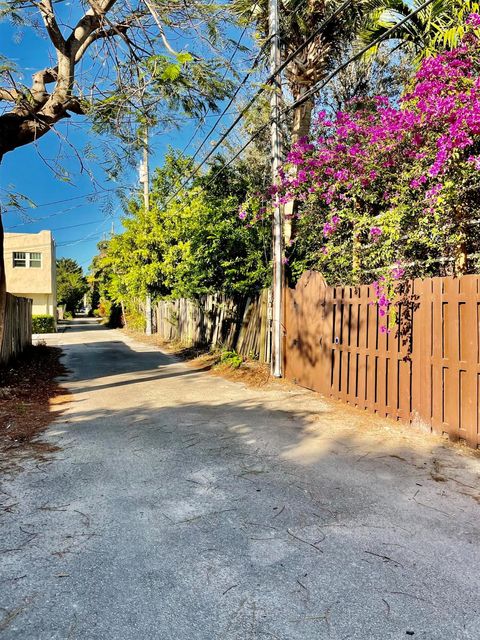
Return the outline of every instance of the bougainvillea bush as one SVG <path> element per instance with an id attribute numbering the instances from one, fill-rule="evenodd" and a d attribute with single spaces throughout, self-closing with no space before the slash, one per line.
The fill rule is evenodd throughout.
<path id="1" fill-rule="evenodd" d="M 278 185 L 270 190 L 275 207 L 295 198 L 300 202 L 296 233 L 286 257 L 295 276 L 307 268 L 319 269 L 330 283 L 354 284 L 375 281 L 381 298 L 391 282 L 406 276 L 412 277 L 463 273 L 477 269 L 480 264 L 477 254 L 480 250 L 480 210 L 480 15 L 469 16 L 467 33 L 460 47 L 424 61 L 399 104 L 392 104 L 383 96 L 350 103 L 345 111 L 331 116 L 324 112 L 318 114 L 312 139 L 302 141 L 291 150 L 280 172 Z M 263 209 L 254 206 L 240 215 L 255 218 L 263 215 Z"/>

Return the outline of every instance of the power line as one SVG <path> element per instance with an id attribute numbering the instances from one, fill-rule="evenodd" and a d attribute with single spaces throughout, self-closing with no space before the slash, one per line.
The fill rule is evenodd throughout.
<path id="1" fill-rule="evenodd" d="M 329 82 L 350 64 L 365 55 L 370 50 L 385 40 L 398 29 L 435 1 L 436 0 L 427 0 L 414 10 L 398 23 L 389 29 L 383 34 L 377 38 L 370 44 L 366 46 L 345 62 L 343 63 L 333 71 L 323 80 L 318 82 L 300 98 L 287 108 L 286 112 L 287 112 L 301 105 L 309 99 L 313 95 L 322 89 Z"/>
<path id="2" fill-rule="evenodd" d="M 228 62 L 229 67 L 233 61 L 233 60 L 239 49 L 242 40 L 247 30 L 248 25 L 244 27 L 244 28 L 235 46 L 235 48 Z M 201 123 L 198 123 L 197 127 L 189 140 L 181 152 L 181 156 L 184 156 L 185 152 L 188 148 L 198 132 L 201 127 Z M 258 0 L 257 1 L 252 9 L 251 18 L 258 4 Z M 224 80 L 228 72 L 228 68 L 227 68 L 222 78 L 222 82 Z M 227 114 L 225 109 L 220 118 Z M 211 114 L 209 117 L 216 115 L 217 114 Z M 230 101 L 229 105 L 232 103 Z M 196 151 L 198 152 L 200 148 Z"/>
<path id="3" fill-rule="evenodd" d="M 233 103 L 236 97 L 248 79 L 255 69 L 263 53 L 263 50 L 266 45 L 264 45 L 258 54 L 253 62 L 251 70 L 249 70 L 240 83 L 233 94 L 224 110 L 217 120 L 211 128 L 208 133 L 203 140 L 192 158 L 193 163 L 201 150 L 215 130 L 219 124 L 221 120 L 227 112 L 230 107 Z"/>
<path id="4" fill-rule="evenodd" d="M 10 232 L 10 230 L 29 225 L 38 223 L 56 216 L 64 215 L 70 212 L 70 211 L 78 209 L 86 205 L 82 204 L 77 204 L 77 205 L 58 211 L 48 215 L 37 218 L 32 218 L 29 216 L 30 220 L 11 226 L 5 229 L 6 232 Z"/>
<path id="5" fill-rule="evenodd" d="M 193 177 L 198 174 L 200 169 L 221 145 L 245 114 L 261 95 L 265 92 L 267 85 L 270 85 L 273 81 L 298 54 L 312 42 L 335 17 L 352 3 L 352 0 L 346 0 L 343 4 L 321 23 L 319 27 L 293 52 L 289 55 L 283 63 L 269 76 L 265 82 L 240 112 L 233 122 L 212 149 L 203 160 L 187 178 L 180 187 L 167 201 L 166 206 L 177 196 Z M 250 139 L 250 143 L 261 131 L 259 131 Z M 268 123 L 261 128 L 262 132 L 270 123 Z"/>
<path id="6" fill-rule="evenodd" d="M 76 239 L 62 242 L 54 242 L 55 247 L 64 247 L 73 246 L 81 243 L 86 241 L 94 239 L 101 231 L 103 224 L 94 231 L 86 236 L 81 237 Z M 51 243 L 42 243 L 40 244 L 36 244 L 25 247 L 25 251 L 29 251 L 33 250 L 40 249 L 51 246 Z M 21 249 L 12 248 L 5 251 L 5 255 L 9 255 L 14 252 L 19 251 L 23 251 L 23 248 Z"/>
<path id="7" fill-rule="evenodd" d="M 427 0 L 405 18 L 387 31 L 381 36 L 343 63 L 327 76 L 326 80 L 318 82 L 300 98 L 280 112 L 280 118 L 309 99 L 309 97 L 320 90 L 346 67 L 350 64 L 358 59 L 371 49 L 379 44 L 395 32 L 399 28 L 422 10 L 436 0 Z M 269 120 L 254 133 L 234 156 L 215 173 L 205 186 L 209 185 L 227 168 L 240 156 L 243 152 L 265 129 L 271 125 L 271 120 Z M 205 163 L 209 156 L 197 167 L 196 172 L 189 176 L 182 186 L 172 197 L 176 197 L 189 181 Z M 298 51 L 298 50 L 292 54 L 282 64 L 279 69 L 283 69 L 286 65 Z M 214 150 L 223 142 L 224 136 L 216 146 Z M 352 1 L 349 0 L 342 5 L 343 8 Z M 231 128 L 226 132 L 225 137 L 230 132 Z M 274 74 L 269 79 L 270 81 Z"/>
<path id="8" fill-rule="evenodd" d="M 116 188 L 111 188 L 100 191 L 96 191 L 89 193 L 60 200 L 38 204 L 31 208 L 35 209 L 70 202 L 75 200 L 87 198 L 96 196 L 100 197 L 108 193 L 125 189 L 131 190 L 131 187 L 114 187 Z M 19 213 L 18 209 L 8 209 L 2 213 Z"/>
<path id="9" fill-rule="evenodd" d="M 48 230 L 53 231 L 65 230 L 70 229 L 77 228 L 94 224 L 98 224 L 99 220 L 95 220 L 87 222 L 71 225 L 69 225 L 61 227 L 55 227 Z M 107 220 L 111 220 L 108 217 Z"/>

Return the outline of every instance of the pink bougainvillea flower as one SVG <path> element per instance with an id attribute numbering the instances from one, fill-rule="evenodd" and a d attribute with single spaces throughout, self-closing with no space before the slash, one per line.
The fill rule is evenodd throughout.
<path id="1" fill-rule="evenodd" d="M 471 13 L 468 17 L 466 23 L 470 26 L 474 27 L 475 28 L 480 28 L 480 14 L 476 13 Z"/>
<path id="2" fill-rule="evenodd" d="M 391 274 L 393 279 L 396 280 L 400 280 L 405 274 L 405 269 L 400 266 L 400 263 L 397 263 L 396 266 L 391 269 Z"/>
<path id="3" fill-rule="evenodd" d="M 420 187 L 424 184 L 425 184 L 427 180 L 426 176 L 423 175 L 418 178 L 413 179 L 410 183 L 410 186 L 415 189 L 421 188 Z"/>

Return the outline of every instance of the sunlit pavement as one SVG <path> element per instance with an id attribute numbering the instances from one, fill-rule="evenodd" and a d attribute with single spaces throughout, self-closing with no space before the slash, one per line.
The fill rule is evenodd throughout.
<path id="1" fill-rule="evenodd" d="M 22 462 L 23 471 L 3 479 L 0 541 L 1 637 L 5 639 L 161 640 L 263 639 L 302 640 L 479 639 L 480 576 L 479 459 L 445 445 L 441 439 L 415 433 L 300 389 L 252 389 L 191 369 L 154 348 L 105 329 L 92 320 L 78 319 L 62 327 L 65 331 L 44 337 L 49 344 L 63 346 L 70 375 L 65 385 L 74 395 L 48 432 L 47 439 L 62 448 L 47 460 Z"/>

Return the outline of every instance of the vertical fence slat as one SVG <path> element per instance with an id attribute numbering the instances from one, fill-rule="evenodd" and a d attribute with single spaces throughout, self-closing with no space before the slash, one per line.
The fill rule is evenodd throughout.
<path id="1" fill-rule="evenodd" d="M 378 316 L 377 343 L 377 349 L 375 379 L 375 404 L 376 412 L 382 416 L 388 416 L 386 392 L 387 394 L 387 364 L 389 357 L 387 350 L 389 336 L 387 332 L 389 328 L 387 316 Z M 381 331 L 383 326 L 386 331 Z"/>
<path id="2" fill-rule="evenodd" d="M 297 383 L 378 413 L 406 421 L 418 420 L 439 432 L 448 432 L 451 437 L 460 437 L 473 447 L 479 445 L 480 412 L 479 408 L 480 376 L 480 276 L 465 276 L 457 280 L 451 277 L 416 280 L 406 284 L 406 292 L 399 302 L 398 326 L 386 334 L 379 331 L 383 318 L 379 321 L 377 301 L 371 287 L 364 285 L 355 290 L 344 287 L 324 287 L 321 278 L 305 273 L 296 289 L 289 293 L 285 317 L 285 369 L 287 377 L 293 374 Z M 325 302 L 320 312 L 318 301 L 322 295 Z"/>
<path id="3" fill-rule="evenodd" d="M 32 344 L 32 300 L 27 298 L 17 297 L 7 292 L 6 297 L 4 332 L 3 339 L 0 351 L 0 364 L 4 365 L 22 353 L 26 348 Z"/>
<path id="4" fill-rule="evenodd" d="M 368 287 L 360 287 L 357 318 L 358 318 L 358 360 L 356 364 L 357 368 L 357 405 L 361 408 L 366 409 L 366 386 L 367 370 L 366 366 L 367 360 L 367 324 L 368 302 Z"/>
<path id="5" fill-rule="evenodd" d="M 236 350 L 244 356 L 253 355 L 263 362 L 269 362 L 269 342 L 271 333 L 268 320 L 268 289 L 258 295 L 242 301 L 231 299 L 219 294 L 209 294 L 196 300 L 184 299 L 158 301 L 156 310 L 157 324 L 157 334 L 165 341 L 177 341 L 186 346 L 220 347 Z"/>
<path id="6" fill-rule="evenodd" d="M 459 375 L 459 425 L 461 435 L 471 447 L 478 447 L 478 353 L 479 349 L 478 338 L 479 331 L 478 324 L 478 278 L 474 276 L 466 276 L 459 281 L 461 300 L 458 317 L 459 325 L 458 357 L 460 366 Z"/>

